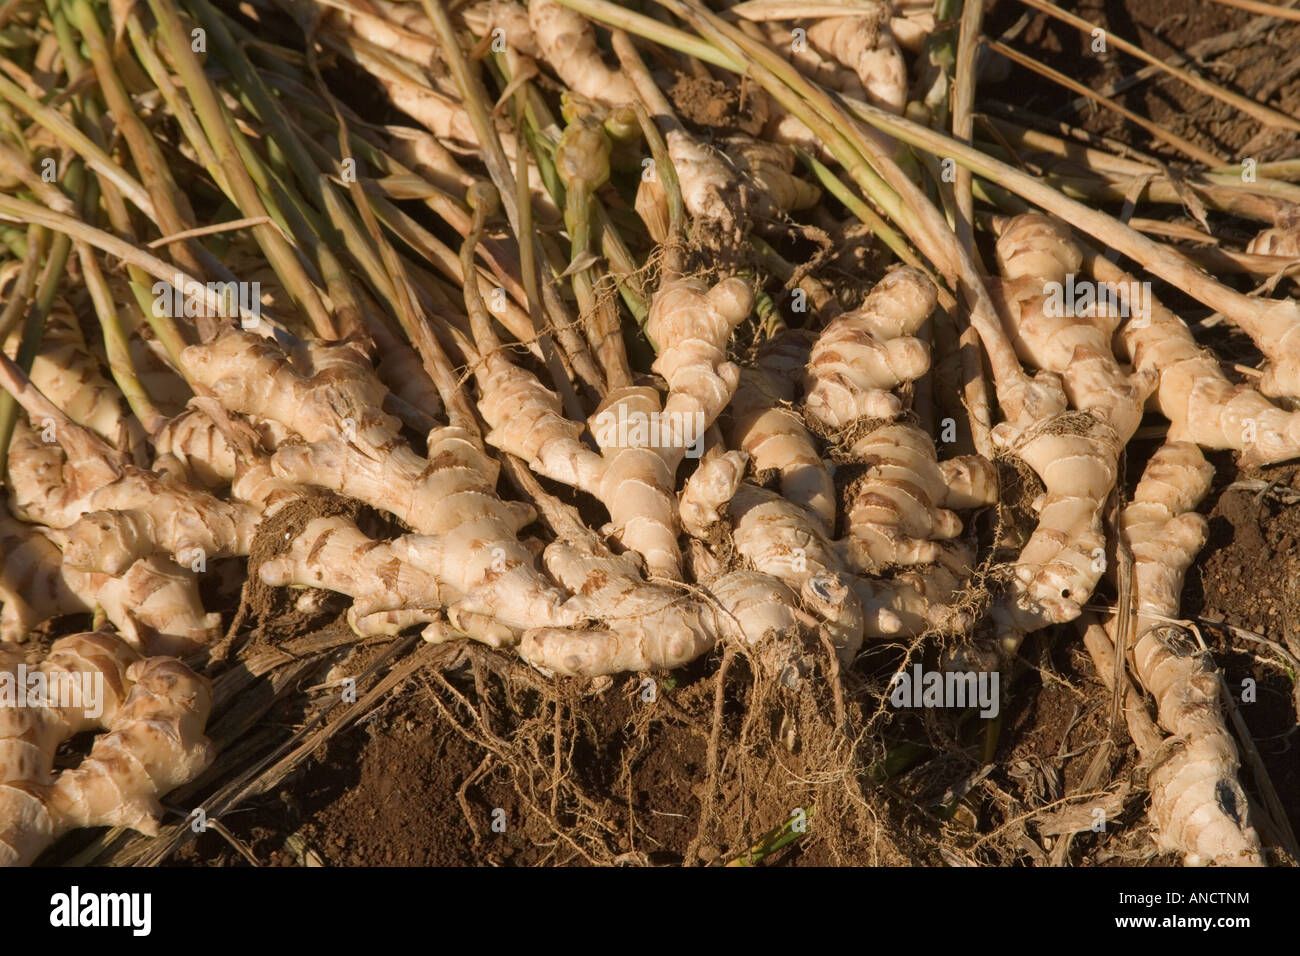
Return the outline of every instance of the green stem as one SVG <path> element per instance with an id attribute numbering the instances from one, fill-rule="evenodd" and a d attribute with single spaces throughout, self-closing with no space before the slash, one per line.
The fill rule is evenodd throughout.
<path id="1" fill-rule="evenodd" d="M 147 0 L 158 22 L 159 31 L 195 108 L 199 121 L 230 187 L 234 198 L 245 218 L 274 217 L 263 198 L 272 191 L 264 182 L 261 193 L 251 177 L 261 167 L 244 137 L 229 119 L 191 47 L 175 9 L 165 0 Z M 254 227 L 252 233 L 272 267 L 297 305 L 305 312 L 316 334 L 329 341 L 338 336 L 333 321 L 292 246 L 276 225 L 269 223 Z"/>
<path id="2" fill-rule="evenodd" d="M 26 246 L 20 271 L 10 291 L 8 300 L 0 314 L 0 345 L 4 342 L 28 305 L 36 285 L 40 264 L 45 254 L 50 235 L 48 230 L 38 225 L 30 225 L 27 230 Z"/>
<path id="3" fill-rule="evenodd" d="M 114 235 L 89 225 L 80 219 L 53 211 L 40 204 L 0 195 L 0 217 L 41 225 L 61 235 L 84 239 L 98 249 L 129 263 L 137 264 L 147 273 L 164 282 L 171 282 L 178 276 L 184 287 L 181 292 L 201 297 L 205 307 L 217 314 L 224 304 L 216 292 L 206 289 L 204 284 L 161 259 Z M 250 320 L 255 317 L 246 312 L 240 314 Z M 267 322 L 268 318 L 263 314 L 262 321 Z M 65 174 L 65 186 L 69 178 Z"/>
<path id="4" fill-rule="evenodd" d="M 477 74 L 471 70 L 444 6 L 440 0 L 421 0 L 421 4 L 433 25 L 443 53 L 457 86 L 483 152 L 483 160 L 496 187 L 510 224 L 521 247 L 528 243 L 540 243 L 540 239 L 533 231 L 523 231 L 523 206 L 527 204 L 527 179 L 523 177 L 523 187 L 517 186 L 515 174 L 511 170 L 498 134 L 487 106 L 487 95 Z M 557 329 L 568 329 L 572 321 L 563 303 L 550 287 L 538 285 L 552 322 Z M 589 356 L 583 362 L 583 356 L 569 344 L 565 344 L 576 370 L 587 380 L 604 383 Z M 533 329 L 540 342 L 551 341 L 543 326 L 539 325 Z M 526 151 L 521 149 L 517 157 L 521 172 L 526 171 Z M 541 318 L 538 313 L 532 312 L 534 319 Z"/>
<path id="5" fill-rule="evenodd" d="M 46 264 L 39 279 L 35 301 L 28 308 L 15 362 L 24 373 L 29 372 L 39 348 L 44 327 L 63 277 L 72 243 L 68 235 L 56 232 L 50 246 Z M 8 450 L 16 422 L 17 405 L 13 396 L 7 392 L 0 396 L 0 457 L 5 461 L 6 475 Z M 86 186 L 83 167 L 78 161 L 70 164 L 64 176 L 63 189 L 79 204 L 83 198 Z M 9 197 L 0 197 L 1 204 Z"/>
<path id="6" fill-rule="evenodd" d="M 45 128 L 58 142 L 81 157 L 92 170 L 112 180 L 124 196 L 151 218 L 156 216 L 149 194 L 142 185 L 127 173 L 75 126 L 73 122 L 61 113 L 38 102 L 5 76 L 0 75 L 0 95 Z"/>

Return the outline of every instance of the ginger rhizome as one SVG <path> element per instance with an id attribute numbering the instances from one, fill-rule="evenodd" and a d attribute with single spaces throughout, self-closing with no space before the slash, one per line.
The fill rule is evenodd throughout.
<path id="1" fill-rule="evenodd" d="M 259 572 L 266 583 L 327 587 L 355 598 L 348 620 L 361 633 L 384 633 L 422 621 L 444 634 L 444 620 L 461 633 L 498 645 L 519 644 L 521 654 L 551 672 L 591 675 L 632 668 L 677 666 L 711 647 L 721 638 L 748 634 L 723 604 L 690 599 L 666 583 L 682 578 L 678 527 L 697 533 L 727 509 L 739 555 L 760 575 L 767 593 L 796 596 L 773 620 L 817 621 L 848 661 L 866 634 L 894 634 L 951 620 L 951 567 L 968 560 L 963 553 L 925 555 L 930 567 L 877 580 L 855 575 L 825 535 L 834 518 L 833 494 L 813 438 L 775 395 L 743 398 L 735 413 L 741 438 L 796 483 L 811 473 L 806 508 L 741 482 L 734 460 L 725 489 L 701 496 L 689 491 L 710 473 L 701 466 L 679 505 L 673 492 L 682 460 L 702 449 L 706 431 L 731 403 L 741 383 L 740 369 L 726 358 L 729 338 L 751 309 L 752 295 L 740 279 L 709 286 L 694 280 L 667 279 L 653 298 L 647 330 L 660 350 L 653 366 L 666 387 L 628 386 L 608 394 L 586 424 L 566 419 L 559 397 L 508 356 L 482 322 L 475 325 L 484 349 L 477 372 L 488 445 L 517 455 L 535 472 L 595 496 L 610 512 L 609 532 L 630 551 L 619 558 L 594 545 L 557 542 L 544 550 L 540 569 L 517 536 L 535 516 L 532 509 L 496 498 L 497 467 L 469 432 L 454 428 L 434 429 L 423 459 L 398 439 L 395 422 L 381 412 L 384 391 L 355 348 L 311 344 L 292 360 L 267 340 L 232 330 L 183 353 L 184 372 L 234 413 L 275 422 L 302 442 L 282 442 L 269 457 L 270 475 L 281 481 L 327 488 L 389 512 L 415 531 L 387 542 L 371 540 L 346 518 L 322 518 L 310 524 L 281 556 L 263 564 Z M 922 322 L 932 297 L 888 322 L 887 283 L 873 298 L 879 335 L 897 337 Z M 950 480 L 959 508 L 987 503 L 964 468 L 952 466 Z M 790 450 L 776 448 L 746 419 L 759 400 Z M 924 482 L 941 510 L 946 497 L 930 486 L 946 480 L 930 443 Z M 954 534 L 954 519 L 942 519 L 924 532 L 939 541 Z M 882 461 L 879 482 L 893 482 L 891 466 Z M 712 514 L 700 517 L 700 498 L 714 501 Z M 849 360 L 839 370 L 851 379 L 860 370 Z M 588 427 L 598 451 L 580 440 Z M 812 617 L 795 615 L 798 604 L 813 610 Z"/>
<path id="2" fill-rule="evenodd" d="M 1046 490 L 1033 504 L 1039 522 L 1017 558 L 1006 596 L 995 612 L 1004 647 L 1014 649 L 1025 632 L 1075 619 L 1105 571 L 1105 539 L 1102 527 L 1102 509 L 1116 480 L 1118 458 L 1141 419 L 1144 402 L 1157 383 L 1153 371 L 1125 372 L 1112 354 L 1110 342 L 1122 316 L 1099 308 L 1086 315 L 1059 306 L 1062 286 L 1081 266 L 1082 255 L 1063 224 L 1034 213 L 1011 220 L 997 241 L 998 260 L 1003 276 L 1001 293 L 1011 324 L 1008 333 L 1022 360 L 1040 371 L 1059 375 L 1072 410 L 1020 430 L 1007 422 L 994 429 L 994 440 L 1034 469 Z"/>
<path id="3" fill-rule="evenodd" d="M 730 278 L 710 289 L 696 280 L 676 279 L 664 283 L 651 304 L 647 332 L 660 347 L 653 368 L 669 386 L 663 399 L 653 387 L 627 386 L 610 392 L 590 419 L 591 432 L 601 452 L 598 456 L 578 440 L 584 426 L 562 418 L 559 398 L 496 351 L 484 358 L 486 372 L 480 373 L 482 414 L 492 427 L 487 443 L 523 458 L 538 473 L 589 492 L 607 507 L 615 536 L 643 558 L 651 575 L 673 579 L 682 577 L 674 490 L 676 469 L 693 448 L 697 458 L 706 432 L 729 402 L 739 383 L 739 368 L 725 358 L 732 330 L 749 314 L 753 295 L 744 281 Z"/>
<path id="4" fill-rule="evenodd" d="M 902 16 L 892 16 L 889 2 L 867 4 L 855 3 L 838 15 L 790 19 L 798 7 L 771 6 L 758 3 L 740 3 L 733 12 L 757 22 L 770 47 L 788 60 L 796 69 L 825 88 L 862 100 L 892 113 L 902 113 L 909 97 L 907 70 L 894 29 L 897 24 L 914 50 L 924 34 Z M 764 133 L 778 142 L 797 145 L 831 159 L 831 153 L 803 120 L 780 105 L 774 104 Z M 824 6 L 817 13 L 827 14 Z"/>
<path id="5" fill-rule="evenodd" d="M 0 510 L 0 602 L 4 603 L 0 616 L 0 642 L 20 642 L 39 624 L 58 615 L 90 609 L 69 586 L 62 572 L 60 553 L 53 543 L 35 529 L 10 517 L 6 512 Z"/>
<path id="6" fill-rule="evenodd" d="M 996 503 L 997 482 L 990 463 L 980 458 L 939 462 L 932 438 L 913 425 L 898 424 L 881 427 L 856 440 L 848 449 L 848 459 L 871 463 L 865 476 L 850 490 L 846 507 L 847 535 L 844 550 L 851 564 L 865 573 L 892 566 L 924 564 L 936 562 L 943 550 L 942 542 L 958 537 L 963 527 L 953 508 L 967 509 Z"/>
<path id="7" fill-rule="evenodd" d="M 929 347 L 913 335 L 935 307 L 934 288 L 924 276 L 905 267 L 889 274 L 875 286 L 860 308 L 835 318 L 814 343 L 805 378 L 804 411 L 827 429 L 839 430 L 862 418 L 892 419 L 903 409 L 902 401 L 891 391 L 903 383 L 920 378 L 929 368 Z"/>
<path id="8" fill-rule="evenodd" d="M 1160 413 L 1170 421 L 1170 438 L 1191 441 L 1207 449 L 1231 449 L 1243 452 L 1242 464 L 1268 464 L 1300 455 L 1300 414 L 1279 408 L 1249 383 L 1233 384 L 1212 352 L 1198 345 L 1186 323 L 1151 295 L 1148 314 L 1136 316 L 1121 327 L 1118 340 L 1136 371 L 1159 377 L 1153 399 Z M 1090 273 L 1099 281 L 1130 289 L 1137 281 L 1108 260 L 1091 251 L 1085 256 Z"/>
<path id="9" fill-rule="evenodd" d="M 778 472 L 782 496 L 806 509 L 818 519 L 824 532 L 833 534 L 836 514 L 835 490 L 831 477 L 814 438 L 801 417 L 791 406 L 799 387 L 794 371 L 806 364 L 809 348 L 802 336 L 787 331 L 763 347 L 753 366 L 742 370 L 738 388 L 730 406 L 732 425 L 729 439 L 740 450 L 748 454 L 756 473 Z"/>
<path id="10" fill-rule="evenodd" d="M 903 268 L 879 282 L 859 309 L 833 320 L 811 346 L 805 373 L 804 414 L 824 429 L 859 434 L 836 452 L 842 463 L 860 463 L 865 473 L 847 491 L 839 530 L 828 473 L 812 439 L 792 409 L 784 408 L 761 358 L 758 372 L 738 391 L 733 435 L 741 450 L 708 457 L 687 482 L 680 501 L 684 529 L 701 540 L 711 540 L 713 525 L 726 525 L 734 549 L 751 568 L 784 582 L 813 608 L 843 658 L 849 661 L 865 638 L 916 636 L 932 629 L 954 629 L 970 621 L 953 605 L 963 577 L 970 571 L 974 553 L 955 539 L 962 531 L 961 520 L 948 508 L 972 509 L 995 502 L 997 481 L 990 462 L 974 456 L 939 463 L 933 439 L 914 425 L 888 421 L 903 410 L 903 400 L 890 389 L 926 374 L 929 351 L 910 335 L 923 324 L 935 302 L 933 287 L 921 273 Z M 765 348 L 769 369 L 792 371 L 804 353 L 796 337 L 786 334 Z M 778 470 L 784 495 L 777 495 L 743 480 L 752 454 L 755 471 Z M 911 357 L 902 373 L 886 357 L 893 342 L 898 355 Z"/>
<path id="11" fill-rule="evenodd" d="M 30 374 L 34 385 L 74 421 L 86 427 L 119 449 L 128 450 L 138 445 L 144 437 L 140 422 L 129 414 L 119 389 L 103 372 L 96 357 L 88 350 L 77 318 L 65 301 L 56 299 L 46 324 L 40 350 L 33 358 Z M 14 333 L 5 344 L 5 351 L 12 359 L 18 355 L 21 337 Z"/>
<path id="12" fill-rule="evenodd" d="M 398 421 L 380 412 L 384 390 L 363 356 L 349 345 L 311 347 L 300 372 L 271 342 L 229 329 L 211 343 L 186 349 L 183 359 L 188 374 L 208 388 L 232 411 L 269 417 L 301 437 L 302 443 L 285 443 L 270 460 L 276 478 L 335 491 L 391 513 L 418 532 L 403 540 L 410 555 L 441 582 L 446 593 L 427 598 L 434 605 L 453 606 L 471 617 L 491 619 L 509 629 L 524 629 L 548 621 L 564 621 L 561 594 L 534 570 L 532 556 L 517 539 L 517 531 L 534 518 L 530 507 L 504 502 L 494 494 L 499 465 L 482 451 L 472 434 L 453 425 L 433 430 L 427 438 L 427 459 L 416 454 L 398 435 Z"/>
<path id="13" fill-rule="evenodd" d="M 6 517 L 3 532 L 15 547 L 0 560 L 4 579 L 30 583 L 36 603 L 16 593 L 4 612 L 6 640 L 22 640 L 29 629 L 53 616 L 90 610 L 104 613 L 130 643 L 148 653 L 189 653 L 216 638 L 220 615 L 205 613 L 199 598 L 196 571 L 212 557 L 246 554 L 256 525 L 256 512 L 237 502 L 228 502 L 134 464 L 90 430 L 74 422 L 29 386 L 23 399 L 31 416 L 43 423 L 39 433 L 19 416 L 8 458 L 8 484 L 12 515 L 41 527 L 24 527 Z"/>
<path id="14" fill-rule="evenodd" d="M 907 101 L 907 79 L 906 68 L 891 27 L 889 4 L 881 2 L 861 16 L 835 16 L 817 20 L 801 19 L 789 30 L 777 28 L 768 34 L 775 43 L 785 49 L 794 64 L 826 85 L 861 98 L 892 112 L 901 113 Z M 825 58 L 842 68 L 842 72 L 829 67 Z"/>
<path id="15" fill-rule="evenodd" d="M 59 639 L 39 665 L 27 671 L 22 654 L 0 643 L 0 866 L 28 865 L 61 834 L 80 827 L 122 826 L 153 836 L 163 811 L 158 799 L 202 772 L 213 759 L 212 746 L 203 733 L 212 701 L 207 681 L 173 658 L 142 658 L 116 635 L 85 632 Z M 86 730 L 103 730 L 79 765 L 54 774 L 54 754 L 61 742 Z M 18 684 L 19 673 L 26 675 L 28 683 Z"/>
<path id="16" fill-rule="evenodd" d="M 1097 294 L 1094 306 L 1078 315 L 1061 290 L 1086 264 L 1102 289 L 1136 290 L 1138 283 L 1104 257 L 1080 250 L 1063 224 L 1037 214 L 1010 220 L 998 241 L 998 258 L 1004 277 L 1000 291 L 1012 323 L 1009 334 L 1022 360 L 1037 369 L 1059 375 L 1072 409 L 1053 419 L 1019 430 L 1008 422 L 995 429 L 994 439 L 1034 469 L 1047 489 L 1034 504 L 1039 526 L 1021 551 L 1006 600 L 994 611 L 1006 645 L 1014 648 L 1023 632 L 1073 619 L 1106 570 L 1102 510 L 1115 483 L 1118 455 L 1135 431 L 1148 397 L 1171 422 L 1171 437 L 1208 447 L 1242 449 L 1246 461 L 1273 461 L 1296 454 L 1294 414 L 1280 409 L 1249 385 L 1231 385 L 1216 359 L 1197 345 L 1184 322 L 1150 296 L 1129 302 L 1130 293 L 1107 298 Z M 1113 335 L 1132 362 L 1131 370 L 1121 367 L 1112 350 Z"/>
<path id="17" fill-rule="evenodd" d="M 872 290 L 858 309 L 832 320 L 813 345 L 805 377 L 804 412 L 824 429 L 846 437 L 836 452 L 843 463 L 866 465 L 865 473 L 847 489 L 843 515 L 843 537 L 836 545 L 848 567 L 859 573 L 853 586 L 864 612 L 868 637 L 919 635 L 931 629 L 959 629 L 969 619 L 955 607 L 961 582 L 973 565 L 972 549 L 957 540 L 963 526 L 954 509 L 967 510 L 994 503 L 998 484 L 991 463 L 975 455 L 940 462 L 933 437 L 906 421 L 892 422 L 903 410 L 903 401 L 894 390 L 927 374 L 930 350 L 915 335 L 937 304 L 933 284 L 919 271 L 905 267 L 888 273 Z"/>
<path id="18" fill-rule="evenodd" d="M 1131 502 L 1123 509 L 1120 525 L 1133 557 L 1133 593 L 1132 638 L 1119 635 L 1116 617 L 1089 629 L 1087 643 L 1102 676 L 1111 684 L 1114 649 L 1123 645 L 1142 689 L 1154 700 L 1159 732 L 1150 727 L 1144 700 L 1133 700 L 1129 720 L 1143 760 L 1149 764 L 1150 817 L 1157 830 L 1160 849 L 1181 853 L 1188 865 L 1259 865 L 1260 840 L 1248 821 L 1248 801 L 1238 781 L 1238 752 L 1224 721 L 1221 680 L 1208 657 L 1176 623 L 1184 575 L 1206 540 L 1207 521 L 1193 510 L 1208 491 L 1214 473 L 1194 443 L 1171 441 L 1159 449 L 1149 462 Z"/>
<path id="19" fill-rule="evenodd" d="M 538 0 L 528 4 L 528 22 L 537 51 L 558 74 L 568 87 L 588 99 L 618 107 L 637 100 L 635 89 L 625 75 L 606 66 L 596 43 L 594 28 L 585 17 L 553 0 Z M 507 30 L 507 38 L 523 37 L 519 30 Z"/>

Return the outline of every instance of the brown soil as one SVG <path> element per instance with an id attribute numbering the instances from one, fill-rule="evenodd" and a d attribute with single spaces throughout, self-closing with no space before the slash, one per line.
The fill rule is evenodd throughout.
<path id="1" fill-rule="evenodd" d="M 1200 43 L 1212 45 L 1199 59 L 1204 75 L 1229 89 L 1257 99 L 1288 116 L 1300 115 L 1300 23 L 1284 23 L 1254 35 L 1239 33 L 1255 19 L 1247 13 L 1202 0 L 1126 0 L 1122 3 L 1087 0 L 1062 7 L 1165 60 Z M 1215 153 L 1227 163 L 1252 157 L 1260 161 L 1296 156 L 1297 134 L 1267 130 L 1226 104 L 1161 73 L 1116 96 L 1119 105 Z M 985 24 L 989 35 L 1000 36 L 1026 12 L 1029 22 L 1012 46 L 1099 92 L 1144 66 L 1111 48 L 1106 52 L 1092 52 L 1093 38 L 1060 21 L 1005 0 L 992 9 Z M 1179 152 L 1120 116 L 1095 104 L 1076 109 L 1069 106 L 1076 97 L 1048 80 L 1024 73 L 1016 66 L 1007 82 L 980 91 L 1031 111 L 1069 121 L 1099 135 L 1110 137 L 1175 162 L 1185 159 Z"/>
<path id="2" fill-rule="evenodd" d="M 1246 680 L 1255 682 L 1254 699 L 1238 705 L 1294 827 L 1300 819 L 1300 762 L 1296 761 L 1298 693 L 1294 659 L 1300 655 L 1296 620 L 1300 607 L 1300 515 L 1295 498 L 1251 490 L 1228 489 L 1224 479 L 1222 491 L 1209 503 L 1210 539 L 1201 561 L 1193 572 L 1184 599 L 1184 613 L 1205 623 L 1205 636 L 1236 699 L 1241 702 Z M 1294 463 L 1242 474 L 1239 481 L 1264 480 L 1289 488 L 1299 473 Z M 1248 634 L 1214 626 L 1218 623 L 1244 629 Z"/>
<path id="3" fill-rule="evenodd" d="M 737 131 L 753 135 L 760 131 L 766 120 L 765 98 L 754 95 L 747 83 L 700 74 L 677 73 L 666 93 L 674 109 L 682 119 L 704 131 L 722 133 Z"/>

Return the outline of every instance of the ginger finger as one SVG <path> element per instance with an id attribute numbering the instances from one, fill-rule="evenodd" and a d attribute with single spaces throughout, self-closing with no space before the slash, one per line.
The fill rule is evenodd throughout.
<path id="1" fill-rule="evenodd" d="M 755 367 L 743 369 L 739 386 L 730 406 L 732 417 L 731 442 L 750 456 L 756 472 L 779 471 L 782 496 L 805 508 L 820 520 L 824 532 L 833 533 L 836 507 L 833 481 L 801 417 L 785 404 L 794 397 L 794 380 L 782 374 L 782 352 L 791 348 L 804 354 L 799 366 L 807 364 L 807 352 L 798 336 L 787 332 L 761 350 Z"/>
<path id="2" fill-rule="evenodd" d="M 675 436 L 667 434 L 662 422 L 671 421 L 660 407 L 660 397 L 653 388 L 633 385 L 610 392 L 589 420 L 591 431 L 601 451 L 605 464 L 597 495 L 609 511 L 613 534 L 622 544 L 643 556 L 649 575 L 674 580 L 681 579 L 681 555 L 677 540 L 678 518 L 673 490 L 675 468 L 666 461 L 666 446 L 672 446 Z"/>
<path id="3" fill-rule="evenodd" d="M 888 4 L 882 3 L 868 15 L 859 17 L 833 17 L 815 21 L 800 21 L 806 24 L 808 44 L 820 50 L 855 73 L 867 101 L 890 112 L 901 114 L 907 101 L 907 75 L 906 66 L 892 31 Z"/>
<path id="4" fill-rule="evenodd" d="M 350 519 L 336 515 L 312 519 L 293 540 L 288 551 L 261 564 L 258 571 L 263 582 L 272 586 L 297 586 L 322 588 L 352 597 L 354 601 L 348 620 L 357 626 L 367 619 L 370 626 L 388 626 L 393 622 L 380 619 L 383 612 L 426 608 L 439 609 L 448 603 L 436 578 L 424 569 L 402 561 L 389 543 L 374 540 L 362 533 Z M 378 633 L 366 626 L 360 633 Z"/>
<path id="5" fill-rule="evenodd" d="M 148 655 L 165 654 L 186 657 L 221 637 L 221 614 L 205 612 L 199 592 L 197 574 L 189 567 L 182 567 L 158 554 L 137 560 L 119 576 L 80 570 L 64 564 L 61 572 L 68 587 L 86 607 L 102 610 L 124 641 Z"/>
<path id="6" fill-rule="evenodd" d="M 66 563 L 51 540 L 0 512 L 0 598 L 5 606 L 0 617 L 0 641 L 22 641 L 35 626 L 58 615 L 102 609 L 127 643 L 148 653 L 189 654 L 219 636 L 220 614 L 207 614 L 201 605 L 195 573 L 158 556 L 137 560 L 119 576 L 79 570 Z"/>
<path id="7" fill-rule="evenodd" d="M 0 507 L 0 603 L 4 604 L 0 616 L 0 642 L 16 642 L 24 640 L 30 631 L 39 624 L 59 614 L 90 610 L 67 585 L 62 574 L 60 553 L 53 543 L 34 528 L 10 517 L 4 509 Z"/>
<path id="8" fill-rule="evenodd" d="M 1178 441 L 1191 441 L 1205 448 L 1241 450 L 1241 464 L 1267 464 L 1300 456 L 1300 414 L 1281 410 L 1250 384 L 1235 385 L 1227 379 L 1216 355 L 1197 344 L 1190 330 L 1180 318 L 1150 295 L 1147 312 L 1133 317 L 1120 328 L 1118 339 L 1136 370 L 1158 376 L 1158 384 L 1151 403 L 1170 421 L 1170 439 Z M 1089 248 L 1084 251 L 1085 265 L 1097 281 L 1123 288 L 1141 288 L 1137 280 Z"/>
<path id="9" fill-rule="evenodd" d="M 871 463 L 870 470 L 847 492 L 847 534 L 842 551 L 852 568 L 868 574 L 891 565 L 927 564 L 937 560 L 941 549 L 937 541 L 956 537 L 963 529 L 957 514 L 941 506 L 947 491 L 932 439 L 913 425 L 890 425 L 870 432 L 851 445 L 850 458 Z"/>
<path id="10" fill-rule="evenodd" d="M 733 276 L 710 288 L 700 280 L 674 278 L 665 281 L 654 295 L 647 324 L 647 333 L 658 345 L 658 354 L 652 368 L 668 382 L 668 394 L 664 403 L 664 419 L 674 431 L 672 443 L 661 443 L 659 450 L 671 473 L 675 471 L 692 443 L 702 440 L 704 433 L 730 401 L 739 383 L 739 368 L 725 358 L 732 331 L 749 315 L 754 303 L 753 290 L 747 281 Z"/>
<path id="11" fill-rule="evenodd" d="M 787 212 L 811 208 L 821 199 L 821 188 L 794 175 L 796 157 L 794 151 L 785 144 L 768 142 L 741 135 L 733 135 L 725 141 L 726 152 L 754 194 L 756 212 L 762 216 L 773 218 Z"/>
<path id="12" fill-rule="evenodd" d="M 929 368 L 929 347 L 912 336 L 933 310 L 936 300 L 932 284 L 918 271 L 904 266 L 889 273 L 871 290 L 860 308 L 833 319 L 814 343 L 805 378 L 805 412 L 829 430 L 842 429 L 862 417 L 892 419 L 902 410 L 901 401 L 888 391 L 900 384 L 921 377 Z"/>
<path id="13" fill-rule="evenodd" d="M 528 5 L 528 19 L 536 49 L 569 88 L 587 99 L 612 107 L 618 107 L 638 101 L 636 90 L 625 74 L 607 67 L 597 45 L 595 30 L 589 21 L 580 14 L 552 0 L 532 0 Z M 509 31 L 507 39 L 514 35 L 514 31 Z"/>
<path id="14" fill-rule="evenodd" d="M 154 657 L 134 662 L 126 671 L 131 690 L 108 727 L 109 733 L 97 738 L 88 756 L 78 766 L 59 775 L 50 792 L 48 807 L 57 833 L 81 826 L 125 826 L 150 836 L 158 834 L 157 820 L 163 813 L 158 797 L 197 777 L 214 759 L 214 747 L 202 733 L 211 707 L 211 692 L 207 681 L 173 658 Z"/>
<path id="15" fill-rule="evenodd" d="M 1120 523 L 1133 554 L 1134 641 L 1131 646 L 1133 670 L 1144 689 L 1155 699 L 1157 723 L 1170 737 L 1162 742 L 1135 733 L 1144 761 L 1153 764 L 1147 781 L 1151 792 L 1150 817 L 1157 829 L 1160 849 L 1181 853 L 1187 865 L 1261 865 L 1259 838 L 1248 821 L 1248 801 L 1237 779 L 1239 764 L 1236 746 L 1225 724 L 1220 700 L 1221 682 L 1208 655 L 1194 651 L 1165 619 L 1178 617 L 1184 574 L 1205 542 L 1207 521 L 1193 510 L 1209 489 L 1214 473 L 1194 444 L 1171 441 L 1162 446 L 1150 460 L 1131 502 L 1121 513 Z M 1114 652 L 1117 618 L 1107 620 L 1100 650 Z M 1099 646 L 1095 635 L 1091 635 L 1090 649 Z"/>
<path id="16" fill-rule="evenodd" d="M 67 527 L 85 512 L 84 502 L 93 492 L 118 480 L 124 474 L 121 465 L 105 458 L 95 449 L 73 440 L 51 419 L 40 420 L 38 430 L 28 423 L 27 417 L 19 414 L 8 456 L 8 479 L 11 512 L 19 519 L 51 527 Z"/>
<path id="17" fill-rule="evenodd" d="M 131 415 L 117 386 L 102 370 L 99 362 L 87 346 L 76 315 L 66 301 L 60 298 L 54 302 L 42 333 L 40 348 L 33 359 L 29 374 L 33 384 L 76 423 L 85 426 L 115 447 L 123 450 L 143 447 L 144 433 L 139 422 Z M 19 337 L 16 330 L 5 345 L 5 352 L 12 357 L 18 355 Z"/>
<path id="18" fill-rule="evenodd" d="M 871 639 L 892 638 L 912 638 L 932 632 L 962 633 L 968 630 L 972 623 L 971 615 L 960 606 L 960 593 L 973 572 L 974 556 L 966 545 L 950 544 L 941 550 L 934 564 L 895 572 L 888 578 L 855 577 L 850 582 L 861 604 L 864 636 Z"/>
<path id="19" fill-rule="evenodd" d="M 136 471 L 91 495 L 85 506 L 88 510 L 74 524 L 51 532 L 63 551 L 65 560 L 71 567 L 117 575 L 137 560 L 161 551 L 184 563 L 248 554 L 261 516 L 260 510 L 239 502 L 227 502 L 148 472 Z"/>

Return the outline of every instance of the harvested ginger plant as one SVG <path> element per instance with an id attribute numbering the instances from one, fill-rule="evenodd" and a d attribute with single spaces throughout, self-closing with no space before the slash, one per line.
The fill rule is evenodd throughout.
<path id="1" fill-rule="evenodd" d="M 1275 768 L 1297 716 L 1295 636 L 1218 600 L 1215 551 L 1241 543 L 1208 517 L 1250 497 L 1287 522 L 1300 447 L 1300 309 L 1295 276 L 1300 189 L 1294 142 L 1241 177 L 1193 132 L 1129 141 L 1006 107 L 995 43 L 979 51 L 981 4 L 657 1 L 653 16 L 601 0 L 89 3 L 14 1 L 0 12 L 6 62 L 0 90 L 0 863 L 158 864 L 166 860 L 281 862 L 733 863 L 1294 865 L 1300 780 Z M 406 827 L 365 811 L 383 858 L 349 847 L 355 800 L 466 823 L 436 854 L 391 840 Z M 1200 78 L 1267 131 L 1295 129 L 1265 96 L 1246 105 Z M 367 789 L 392 774 L 413 778 L 391 805 Z M 1267 692 L 1272 738 L 1248 711 Z"/>

